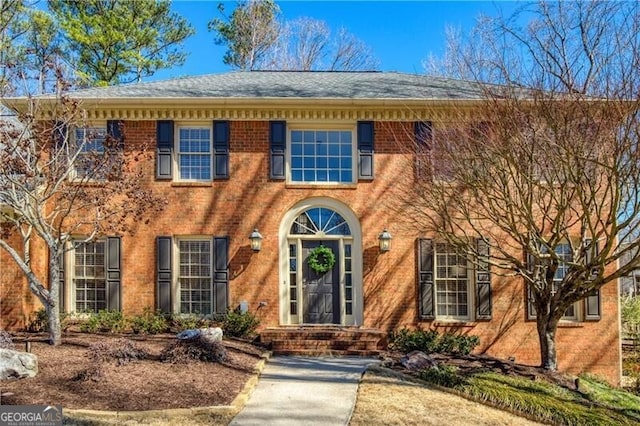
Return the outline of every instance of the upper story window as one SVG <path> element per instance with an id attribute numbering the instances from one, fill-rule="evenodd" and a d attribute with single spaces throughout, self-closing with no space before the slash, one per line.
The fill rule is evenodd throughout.
<path id="1" fill-rule="evenodd" d="M 351 183 L 355 182 L 354 169 L 354 141 L 353 130 L 332 130 L 292 129 L 290 133 L 290 181 L 297 183 Z"/>
<path id="2" fill-rule="evenodd" d="M 107 134 L 107 127 L 99 127 L 81 127 L 75 129 L 75 141 L 78 151 L 77 158 L 74 164 L 75 177 L 80 179 L 87 178 L 99 178 L 103 175 L 105 147 L 105 142 Z"/>
<path id="3" fill-rule="evenodd" d="M 212 179 L 211 127 L 195 126 L 183 125 L 185 126 L 177 126 L 177 142 L 176 142 L 178 177 L 180 180 L 203 181 L 208 181 Z"/>

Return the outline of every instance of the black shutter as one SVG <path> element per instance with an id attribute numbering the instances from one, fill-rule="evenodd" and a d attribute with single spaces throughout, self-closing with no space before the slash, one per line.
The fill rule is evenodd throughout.
<path id="1" fill-rule="evenodd" d="M 358 161 L 358 178 L 371 180 L 374 176 L 374 121 L 359 121 L 357 125 Z"/>
<path id="2" fill-rule="evenodd" d="M 228 257 L 228 237 L 213 237 L 214 259 L 214 305 L 213 314 L 225 314 L 228 307 L 228 288 L 229 280 Z"/>
<path id="3" fill-rule="evenodd" d="M 164 121 L 157 121 L 157 145 L 156 178 L 159 179 L 172 179 L 172 159 L 174 140 L 174 125 L 173 121 L 164 120 Z"/>
<path id="4" fill-rule="evenodd" d="M 527 319 L 531 320 L 536 319 L 536 315 L 537 317 L 534 301 L 534 297 L 533 290 L 530 283 L 525 280 L 526 291 L 527 311 Z M 531 271 L 534 266 L 535 260 L 533 256 L 528 252 L 525 253 L 526 259 L 526 268 Z"/>
<path id="5" fill-rule="evenodd" d="M 286 142 L 286 121 L 270 121 L 270 179 L 285 179 L 285 164 Z"/>
<path id="6" fill-rule="evenodd" d="M 67 137 L 68 129 L 66 125 L 62 122 L 56 122 L 53 129 L 52 134 L 53 144 L 56 149 L 61 149 L 64 145 L 65 141 Z"/>
<path id="7" fill-rule="evenodd" d="M 430 154 L 432 139 L 432 123 L 427 121 L 415 122 L 414 129 L 415 142 L 416 162 L 415 171 L 417 179 L 425 179 L 429 177 L 431 168 Z"/>
<path id="8" fill-rule="evenodd" d="M 120 300 L 121 288 L 121 239 L 118 237 L 108 237 L 106 243 L 106 255 L 105 259 L 106 267 L 106 282 L 107 310 L 120 310 L 121 308 Z"/>
<path id="9" fill-rule="evenodd" d="M 585 321 L 599 321 L 601 318 L 601 310 L 600 289 L 594 289 L 589 293 L 585 299 Z M 585 240 L 584 245 L 586 249 L 585 260 L 586 265 L 589 266 L 594 257 L 597 257 L 598 253 L 598 248 L 597 241 L 592 247 L 588 247 L 592 244 L 592 240 Z"/>
<path id="10" fill-rule="evenodd" d="M 171 295 L 172 273 L 172 237 L 157 237 L 157 308 L 164 313 L 172 313 Z"/>
<path id="11" fill-rule="evenodd" d="M 435 292 L 434 284 L 433 251 L 433 241 L 430 239 L 418 239 L 418 273 L 420 297 L 420 318 L 424 320 L 431 320 L 435 318 L 434 294 Z"/>
<path id="12" fill-rule="evenodd" d="M 487 320 L 492 318 L 492 308 L 491 275 L 489 259 L 490 253 L 490 247 L 488 242 L 481 238 L 478 238 L 476 242 L 478 255 L 476 273 L 476 289 L 477 293 L 476 308 L 476 318 L 479 319 Z"/>
<path id="13" fill-rule="evenodd" d="M 124 141 L 122 133 L 123 122 L 118 120 L 107 120 L 107 134 L 112 138 L 117 141 L 117 145 L 120 150 L 122 150 L 124 145 Z"/>
<path id="14" fill-rule="evenodd" d="M 225 179 L 229 178 L 229 153 L 230 131 L 229 121 L 213 121 L 213 128 L 214 164 L 214 173 L 213 175 L 214 179 Z"/>
<path id="15" fill-rule="evenodd" d="M 58 262 L 59 262 L 58 266 L 59 266 L 58 274 L 59 288 L 59 306 L 60 312 L 66 312 L 65 305 L 65 257 L 66 259 L 65 252 L 65 247 L 64 245 L 62 251 L 59 255 Z"/>

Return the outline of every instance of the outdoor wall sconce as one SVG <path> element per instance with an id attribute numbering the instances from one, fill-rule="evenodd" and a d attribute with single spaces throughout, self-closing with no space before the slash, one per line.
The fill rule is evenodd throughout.
<path id="1" fill-rule="evenodd" d="M 250 235 L 249 238 L 251 242 L 251 248 L 254 252 L 258 252 L 261 250 L 262 240 L 263 238 L 261 234 L 259 233 L 257 228 L 256 227 Z"/>
<path id="2" fill-rule="evenodd" d="M 387 252 L 390 250 L 391 246 L 391 241 L 392 237 L 390 233 L 388 232 L 386 228 L 385 228 L 382 233 L 380 233 L 378 238 L 379 242 L 380 250 L 382 252 Z"/>

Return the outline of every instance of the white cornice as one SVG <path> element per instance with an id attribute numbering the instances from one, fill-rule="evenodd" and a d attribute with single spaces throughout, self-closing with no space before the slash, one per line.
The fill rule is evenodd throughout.
<path id="1" fill-rule="evenodd" d="M 464 111 L 470 114 L 480 101 L 471 100 L 384 99 L 373 99 L 275 98 L 246 99 L 228 98 L 126 98 L 110 99 L 80 99 L 80 106 L 88 120 L 108 120 L 112 119 L 131 120 L 252 120 L 259 121 L 279 119 L 284 120 L 350 121 L 359 120 L 400 121 L 427 120 L 449 115 L 454 108 L 457 115 Z M 56 115 L 57 99 L 45 98 L 37 102 L 37 115 L 44 119 L 53 119 Z M 29 101 L 24 98 L 5 99 L 6 105 L 15 110 L 24 111 L 29 107 Z"/>

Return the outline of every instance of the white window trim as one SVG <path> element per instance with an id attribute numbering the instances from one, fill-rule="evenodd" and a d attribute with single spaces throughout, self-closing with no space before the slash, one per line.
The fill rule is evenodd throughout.
<path id="1" fill-rule="evenodd" d="M 186 235 L 174 237 L 172 243 L 173 245 L 172 249 L 174 254 L 172 261 L 172 268 L 175 273 L 173 274 L 171 288 L 173 305 L 172 308 L 172 312 L 177 315 L 185 317 L 193 316 L 198 314 L 182 313 L 180 311 L 180 307 L 181 303 L 180 298 L 181 289 L 180 282 L 180 241 L 208 241 L 210 245 L 210 268 L 211 304 L 212 310 L 213 312 L 214 301 L 213 286 L 214 270 L 214 256 L 213 237 L 205 235 Z M 212 316 L 212 314 L 207 314 L 206 317 Z"/>
<path id="2" fill-rule="evenodd" d="M 356 184 L 358 180 L 357 135 L 357 123 L 347 123 L 349 124 L 324 122 L 317 123 L 305 122 L 287 122 L 286 137 L 286 183 L 294 185 L 315 186 L 320 185 L 320 186 L 351 185 Z M 296 181 L 292 180 L 291 165 L 291 145 L 292 147 L 291 134 L 292 131 L 306 131 L 350 131 L 352 135 L 352 148 L 351 152 L 352 162 L 351 166 L 352 172 L 352 178 L 351 182 L 312 182 Z"/>
<path id="3" fill-rule="evenodd" d="M 174 181 L 179 182 L 212 182 L 214 174 L 213 141 L 213 125 L 209 122 L 174 122 L 174 153 L 172 161 L 173 165 L 173 171 Z M 210 179 L 185 179 L 180 176 L 180 164 L 179 160 L 181 155 L 180 148 L 180 128 L 201 129 L 209 129 L 209 135 Z"/>
<path id="4" fill-rule="evenodd" d="M 433 296 L 434 306 L 434 317 L 436 321 L 449 322 L 467 322 L 475 320 L 475 300 L 476 278 L 476 267 L 471 260 L 467 259 L 467 308 L 468 316 L 459 316 L 439 315 L 438 310 L 437 295 L 438 291 L 437 282 L 437 266 L 438 268 L 437 257 L 438 253 L 436 249 L 438 242 L 434 240 L 433 245 L 433 284 L 434 292 Z"/>
<path id="5" fill-rule="evenodd" d="M 77 312 L 76 308 L 75 265 L 75 252 L 78 244 L 86 243 L 85 238 L 81 237 L 72 238 L 70 242 L 71 248 L 64 253 L 63 260 L 65 291 L 64 299 L 66 307 L 65 311 L 68 313 L 73 313 L 75 317 L 80 318 L 87 317 L 88 314 Z M 105 244 L 105 260 L 107 255 L 106 251 L 107 249 L 106 238 L 98 238 L 91 241 L 92 243 L 101 242 Z M 106 271 L 106 265 L 105 268 L 105 284 L 107 280 Z M 105 292 L 105 298 L 108 298 L 108 296 Z M 105 304 L 108 301 L 105 299 Z"/>

